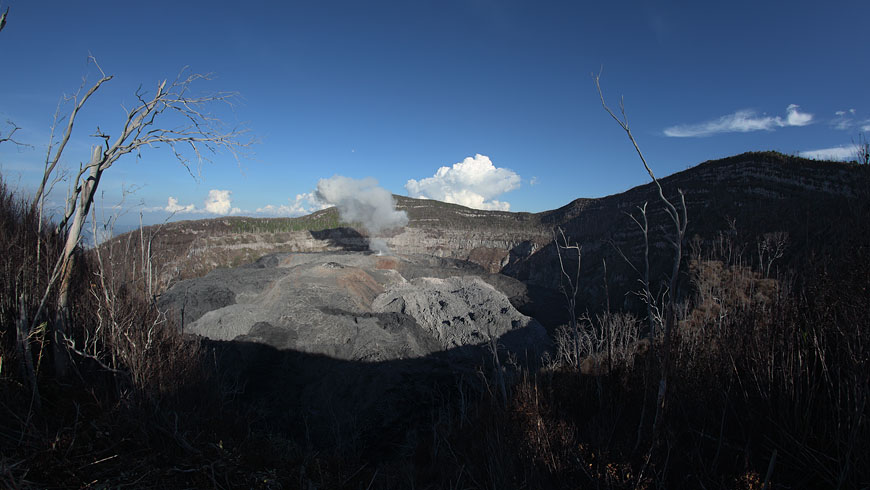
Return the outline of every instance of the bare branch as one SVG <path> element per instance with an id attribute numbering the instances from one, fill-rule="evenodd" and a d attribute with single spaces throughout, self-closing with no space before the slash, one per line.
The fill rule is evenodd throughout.
<path id="1" fill-rule="evenodd" d="M 653 173 L 631 131 L 625 111 L 624 103 L 621 99 L 620 106 L 622 118 L 618 117 L 607 105 L 600 84 L 600 73 L 593 77 L 603 107 L 606 111 L 620 126 L 626 133 L 642 162 L 644 167 L 657 189 L 659 197 L 665 207 L 666 212 L 673 222 L 675 230 L 671 243 L 676 250 L 677 255 L 671 280 L 671 290 L 675 290 L 676 275 L 678 271 L 682 243 L 685 235 L 687 223 L 687 214 L 684 191 L 678 189 L 680 199 L 681 211 L 664 195 L 662 185 Z"/>
<path id="2" fill-rule="evenodd" d="M 74 106 L 73 110 L 69 116 L 67 121 L 67 125 L 60 142 L 53 156 L 48 157 L 42 181 L 34 197 L 33 202 L 39 202 L 44 194 L 45 186 L 58 163 L 71 135 L 78 113 L 87 101 L 100 87 L 104 83 L 112 79 L 112 76 L 104 76 L 94 84 L 85 94 L 80 100 L 79 98 L 80 90 L 73 96 Z M 52 136 L 54 132 L 54 128 L 52 128 Z M 48 147 L 51 148 L 51 141 Z"/>
<path id="3" fill-rule="evenodd" d="M 7 17 L 9 12 L 9 8 L 7 5 L 6 11 L 1 14 L 0 15 L 0 32 L 4 28 L 7 22 Z"/>
<path id="4" fill-rule="evenodd" d="M 178 161 L 190 171 L 190 159 L 183 153 L 183 148 L 188 148 L 193 154 L 197 164 L 209 161 L 208 155 L 223 150 L 227 151 L 237 159 L 253 141 L 240 139 L 248 132 L 239 128 L 225 129 L 220 119 L 205 110 L 206 106 L 218 102 L 230 104 L 236 93 L 222 92 L 212 95 L 192 97 L 187 96 L 192 82 L 209 78 L 205 75 L 193 74 L 185 76 L 183 71 L 171 85 L 165 80 L 158 85 L 156 93 L 150 98 L 140 89 L 135 93 L 140 105 L 128 111 L 120 133 L 112 144 L 108 144 L 99 164 L 100 171 L 107 169 L 122 155 L 139 150 L 144 147 L 157 147 L 163 144 L 169 147 Z M 180 117 L 184 124 L 174 127 L 156 127 L 157 118 L 170 113 Z M 109 138 L 102 132 L 97 132 L 101 138 Z"/>
<path id="5" fill-rule="evenodd" d="M 20 127 L 10 120 L 6 120 L 6 125 L 11 126 L 11 130 L 4 137 L 3 133 L 0 133 L 0 143 L 11 143 L 15 145 L 20 149 L 28 148 L 32 149 L 34 146 L 18 141 L 13 137 L 16 132 L 21 129 Z"/>
<path id="6" fill-rule="evenodd" d="M 576 312 L 577 296 L 579 292 L 579 279 L 581 267 L 581 247 L 576 243 L 572 245 L 566 236 L 562 228 L 557 228 L 558 236 L 554 229 L 554 242 L 557 254 L 559 260 L 560 270 L 564 279 L 560 279 L 560 289 L 565 297 L 567 310 L 570 316 L 569 323 L 573 335 L 574 349 L 573 358 L 575 362 L 579 363 L 580 355 L 580 350 L 579 341 L 580 335 Z M 577 261 L 576 269 L 572 277 L 568 272 L 565 262 L 562 257 L 563 251 L 568 255 L 569 251 L 576 253 Z M 561 244 L 559 239 L 561 236 Z"/>
<path id="7" fill-rule="evenodd" d="M 49 137 L 49 143 L 47 147 L 44 165 L 44 173 L 43 178 L 47 175 L 53 175 L 52 181 L 47 190 L 43 189 L 38 201 L 40 222 L 39 227 L 40 233 L 42 229 L 42 218 L 44 215 L 44 210 L 45 196 L 51 192 L 56 184 L 62 180 L 66 172 L 60 172 L 56 173 L 48 171 L 52 153 L 54 140 L 54 134 L 57 127 L 58 119 L 61 119 L 60 112 L 63 99 L 59 100 L 54 114 Z M 36 199 L 33 203 L 37 203 Z"/>
<path id="8" fill-rule="evenodd" d="M 645 169 L 653 182 L 656 184 L 660 198 L 666 206 L 666 210 L 674 222 L 680 229 L 679 216 L 675 207 L 664 195 L 662 187 L 659 181 L 654 175 L 633 135 L 629 126 L 623 99 L 620 100 L 620 109 L 622 118 L 618 117 L 607 105 L 600 84 L 600 73 L 593 78 L 603 107 L 613 120 L 615 120 L 626 133 L 642 162 Z M 681 196 L 683 191 L 680 191 Z"/>

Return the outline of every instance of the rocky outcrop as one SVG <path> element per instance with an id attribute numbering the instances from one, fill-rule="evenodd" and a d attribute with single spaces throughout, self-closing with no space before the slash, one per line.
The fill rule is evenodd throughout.
<path id="1" fill-rule="evenodd" d="M 513 330 L 522 333 L 510 339 L 509 351 L 520 352 L 524 349 L 541 349 L 547 342 L 544 330 L 532 319 L 518 312 L 511 304 L 506 296 L 478 277 L 471 276 L 459 277 L 454 276 L 445 279 L 425 277 L 395 284 L 373 301 L 372 308 L 378 312 L 388 312 L 410 316 L 444 351 L 468 345 L 478 345 L 499 339 Z"/>

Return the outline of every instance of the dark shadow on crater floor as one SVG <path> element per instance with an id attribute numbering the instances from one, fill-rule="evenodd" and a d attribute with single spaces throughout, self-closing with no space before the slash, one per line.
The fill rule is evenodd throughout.
<path id="1" fill-rule="evenodd" d="M 252 409 L 261 428 L 314 448 L 336 450 L 365 447 L 367 458 L 377 459 L 413 442 L 422 431 L 431 430 L 433 421 L 440 416 L 462 410 L 461 400 L 480 397 L 486 389 L 495 389 L 496 373 L 489 345 L 464 346 L 432 354 L 425 357 L 374 362 L 349 361 L 295 350 L 280 350 L 261 343 L 242 341 L 215 341 L 203 339 L 204 344 L 214 349 L 217 365 L 228 377 L 238 394 L 236 400 Z M 518 328 L 498 338 L 499 356 L 508 380 L 516 374 L 516 363 L 535 371 L 544 352 L 525 352 L 522 343 L 529 334 Z"/>

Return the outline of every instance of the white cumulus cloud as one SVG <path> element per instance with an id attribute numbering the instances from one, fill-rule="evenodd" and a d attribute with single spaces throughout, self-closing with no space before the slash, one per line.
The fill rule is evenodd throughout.
<path id="1" fill-rule="evenodd" d="M 859 150 L 858 146 L 854 144 L 844 145 L 829 148 L 799 152 L 799 155 L 806 158 L 821 160 L 847 161 L 855 159 Z"/>
<path id="2" fill-rule="evenodd" d="M 799 106 L 795 104 L 790 104 L 787 108 L 787 115 L 785 123 L 783 126 L 805 126 L 811 123 L 814 115 L 807 113 L 803 113 L 799 111 Z"/>
<path id="3" fill-rule="evenodd" d="M 801 112 L 798 105 L 792 103 L 787 107 L 785 118 L 778 116 L 761 116 L 752 110 L 745 109 L 704 123 L 677 125 L 664 129 L 664 135 L 672 137 L 699 137 L 728 132 L 747 132 L 763 130 L 770 131 L 780 127 L 795 126 L 805 126 L 811 123 L 813 119 L 813 114 Z"/>
<path id="4" fill-rule="evenodd" d="M 167 205 L 165 207 L 147 208 L 145 210 L 156 211 L 163 211 L 173 213 L 190 213 L 207 214 L 207 213 L 224 215 L 240 213 L 241 209 L 237 207 L 233 207 L 230 196 L 232 192 L 228 190 L 222 190 L 214 189 L 209 191 L 208 197 L 204 200 L 204 208 L 199 208 L 192 204 L 179 204 L 178 198 L 171 196 L 168 197 Z"/>
<path id="5" fill-rule="evenodd" d="M 191 204 L 187 205 L 178 205 L 178 199 L 170 196 L 168 199 L 168 205 L 162 210 L 172 213 L 176 213 L 195 212 L 196 210 L 195 205 Z"/>
<path id="6" fill-rule="evenodd" d="M 229 214 L 232 209 L 232 205 L 230 196 L 232 191 L 226 190 L 220 190 L 214 189 L 209 191 L 208 196 L 205 201 L 205 211 L 210 213 L 224 215 Z"/>
<path id="7" fill-rule="evenodd" d="M 509 202 L 498 201 L 493 198 L 520 187 L 521 177 L 510 169 L 495 167 L 488 156 L 477 154 L 473 157 L 467 157 L 461 162 L 453 164 L 452 167 L 443 166 L 438 169 L 434 176 L 419 180 L 411 179 L 407 181 L 405 187 L 411 197 L 433 199 L 458 204 L 472 208 L 490 210 L 510 210 Z"/>

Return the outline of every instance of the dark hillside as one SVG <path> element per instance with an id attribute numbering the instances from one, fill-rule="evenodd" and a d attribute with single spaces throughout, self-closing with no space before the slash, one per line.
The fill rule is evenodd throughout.
<path id="1" fill-rule="evenodd" d="M 692 245 L 708 248 L 728 235 L 735 246 L 733 253 L 749 263 L 759 262 L 758 245 L 768 237 L 782 237 L 785 246 L 782 256 L 774 260 L 772 269 L 797 266 L 810 250 L 826 250 L 826 244 L 858 232 L 849 224 L 860 202 L 859 197 L 866 197 L 870 175 L 866 167 L 852 164 L 813 161 L 772 152 L 743 154 L 720 160 L 706 162 L 660 180 L 668 198 L 678 200 L 678 189 L 684 192 L 688 212 L 687 253 Z M 639 267 L 643 251 L 643 234 L 628 214 L 640 219 L 639 207 L 648 202 L 652 270 L 651 278 L 660 278 L 669 266 L 667 236 L 674 227 L 665 214 L 653 184 L 646 184 L 619 194 L 593 200 L 581 199 L 557 210 L 541 213 L 542 225 L 563 228 L 571 239 L 583 247 L 583 280 L 587 308 L 595 310 L 603 306 L 603 259 L 607 262 L 612 304 L 620 304 L 638 276 L 625 262 L 618 250 Z M 534 285 L 552 289 L 558 288 L 558 277 L 553 246 L 548 245 L 526 260 L 509 265 L 504 272 Z"/>

